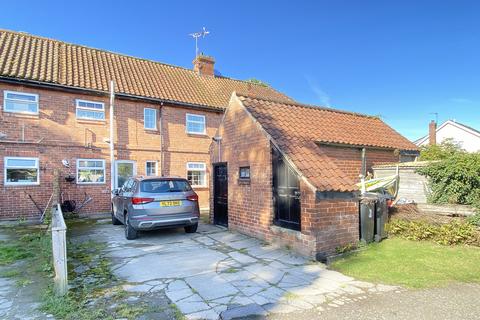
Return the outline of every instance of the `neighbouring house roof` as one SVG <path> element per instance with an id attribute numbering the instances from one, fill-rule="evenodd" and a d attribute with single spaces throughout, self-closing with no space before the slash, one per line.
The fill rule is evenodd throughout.
<path id="1" fill-rule="evenodd" d="M 385 169 L 396 168 L 397 166 L 400 168 L 415 168 L 424 167 L 433 162 L 431 161 L 408 161 L 410 162 L 394 163 L 384 163 L 377 165 L 373 166 L 373 169 Z"/>
<path id="2" fill-rule="evenodd" d="M 437 127 L 436 132 L 437 133 L 441 130 L 447 126 L 453 126 L 458 128 L 464 131 L 480 138 L 480 131 L 471 127 L 458 122 L 453 120 L 447 120 L 439 126 Z M 428 142 L 429 136 L 428 134 L 412 142 L 418 146 L 420 146 L 426 142 Z M 463 137 L 458 137 L 461 138 Z"/>
<path id="3" fill-rule="evenodd" d="M 110 80 L 114 80 L 116 85 L 116 93 L 140 97 L 150 98 L 221 109 L 226 107 L 233 91 L 288 101 L 293 101 L 283 94 L 269 87 L 223 77 L 199 75 L 192 70 L 157 62 L 133 57 L 27 34 L 0 29 L 0 79 L 17 79 L 32 82 L 107 92 Z"/>
<path id="4" fill-rule="evenodd" d="M 249 96 L 239 96 L 240 100 L 247 110 L 271 137 L 281 150 L 293 163 L 305 178 L 320 191 L 333 191 L 348 192 L 357 190 L 354 179 L 341 170 L 322 150 L 319 144 L 325 144 L 377 148 L 408 150 L 417 150 L 417 147 L 378 118 L 370 116 L 336 110 L 328 108 L 268 100 Z"/>

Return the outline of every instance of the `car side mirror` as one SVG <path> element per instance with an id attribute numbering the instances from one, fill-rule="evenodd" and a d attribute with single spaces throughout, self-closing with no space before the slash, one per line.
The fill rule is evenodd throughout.
<path id="1" fill-rule="evenodd" d="M 116 196 L 118 196 L 120 193 L 120 189 L 117 188 L 117 189 L 112 190 L 112 194 Z"/>

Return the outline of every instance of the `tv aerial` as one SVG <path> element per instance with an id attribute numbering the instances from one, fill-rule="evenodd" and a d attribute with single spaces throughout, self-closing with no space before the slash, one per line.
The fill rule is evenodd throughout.
<path id="1" fill-rule="evenodd" d="M 203 38 L 211 32 L 209 30 L 208 32 L 204 26 L 202 31 L 189 34 L 191 36 L 195 39 L 195 56 L 196 58 L 199 54 L 198 41 L 199 38 Z"/>

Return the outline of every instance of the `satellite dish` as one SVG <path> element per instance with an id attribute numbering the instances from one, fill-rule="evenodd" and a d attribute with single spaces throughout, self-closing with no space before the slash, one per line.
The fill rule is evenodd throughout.
<path id="1" fill-rule="evenodd" d="M 63 166 L 69 168 L 70 166 L 69 161 L 67 159 L 63 159 L 62 162 Z"/>

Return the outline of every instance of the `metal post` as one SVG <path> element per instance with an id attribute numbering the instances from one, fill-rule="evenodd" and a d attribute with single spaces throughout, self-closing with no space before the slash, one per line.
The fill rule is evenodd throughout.
<path id="1" fill-rule="evenodd" d="M 115 160 L 114 153 L 114 94 L 115 96 L 114 89 L 114 82 L 112 79 L 110 82 L 110 114 L 109 118 L 110 122 L 110 134 L 109 138 L 110 156 L 110 167 L 111 193 L 111 197 L 113 197 L 113 191 L 115 187 L 115 181 L 114 183 L 115 173 L 115 169 L 114 164 Z"/>

